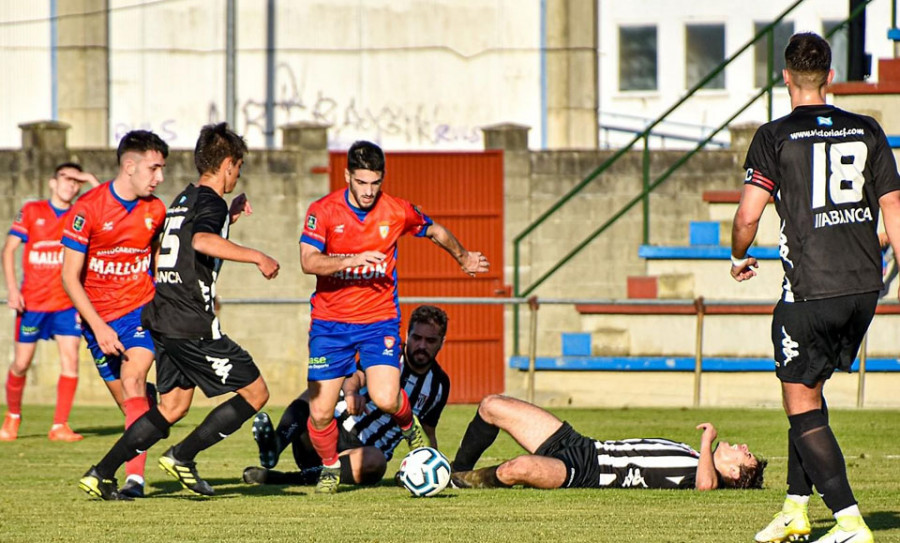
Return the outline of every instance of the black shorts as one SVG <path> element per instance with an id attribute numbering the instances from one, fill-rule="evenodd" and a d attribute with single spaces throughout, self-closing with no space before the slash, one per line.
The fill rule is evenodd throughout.
<path id="1" fill-rule="evenodd" d="M 830 377 L 837 368 L 849 372 L 856 356 L 860 345 L 874 316 L 879 292 L 873 292 L 825 299 L 791 303 L 779 301 L 774 310 L 771 332 L 776 366 L 776 374 L 781 381 L 791 383 L 801 383 L 811 386 Z"/>
<path id="2" fill-rule="evenodd" d="M 234 392 L 254 382 L 261 375 L 250 354 L 227 336 L 215 340 L 171 338 L 163 335 L 152 334 L 156 352 L 157 374 L 157 387 L 161 395 L 176 388 L 185 389 L 199 387 L 207 397 L 213 397 L 229 392 Z"/>
<path id="3" fill-rule="evenodd" d="M 600 477 L 599 467 L 597 459 L 598 453 L 595 439 L 585 437 L 574 430 L 566 421 L 563 425 L 542 444 L 538 448 L 533 454 L 537 455 L 559 459 L 565 464 L 567 471 L 566 481 L 562 484 L 560 488 L 598 488 Z"/>

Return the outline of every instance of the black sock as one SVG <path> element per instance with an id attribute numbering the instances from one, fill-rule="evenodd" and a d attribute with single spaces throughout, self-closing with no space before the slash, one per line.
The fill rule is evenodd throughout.
<path id="1" fill-rule="evenodd" d="M 787 493 L 793 495 L 808 496 L 812 494 L 812 482 L 807 474 L 804 470 L 795 442 L 797 437 L 792 429 L 788 430 L 788 447 L 787 482 L 788 486 Z"/>
<path id="2" fill-rule="evenodd" d="M 306 432 L 306 424 L 309 417 L 309 405 L 307 401 L 298 398 L 289 405 L 283 414 L 276 429 L 276 433 L 278 445 L 278 453 L 282 452 L 298 435 Z"/>
<path id="3" fill-rule="evenodd" d="M 131 425 L 96 466 L 98 473 L 105 478 L 113 478 L 116 472 L 121 465 L 145 451 L 160 440 L 168 436 L 171 425 L 159 412 L 158 407 L 154 406 Z"/>
<path id="4" fill-rule="evenodd" d="M 484 451 L 488 449 L 495 440 L 499 432 L 499 428 L 487 423 L 477 411 L 475 416 L 468 426 L 455 457 L 451 465 L 453 471 L 466 471 L 471 470 Z"/>
<path id="5" fill-rule="evenodd" d="M 342 482 L 347 483 L 356 483 L 353 473 L 350 457 L 349 455 L 343 455 L 339 456 L 340 466 L 340 477 Z"/>
<path id="6" fill-rule="evenodd" d="M 847 476 L 845 461 L 838 443 L 828 423 L 827 416 L 820 409 L 788 417 L 796 437 L 794 442 L 803 467 L 827 506 L 834 512 L 856 504 Z"/>
<path id="7" fill-rule="evenodd" d="M 257 412 L 241 395 L 237 394 L 229 400 L 213 409 L 196 429 L 183 440 L 173 448 L 173 454 L 177 460 L 188 462 L 193 461 L 197 454 L 217 443 L 240 428 L 243 423 Z"/>

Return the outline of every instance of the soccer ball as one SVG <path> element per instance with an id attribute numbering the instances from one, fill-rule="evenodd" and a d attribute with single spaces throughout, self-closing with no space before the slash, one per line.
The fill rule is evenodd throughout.
<path id="1" fill-rule="evenodd" d="M 428 447 L 421 447 L 410 451 L 401 463 L 398 475 L 401 482 L 415 497 L 429 497 L 437 494 L 447 487 L 450 480 L 450 464 L 447 458 L 438 450 Z"/>

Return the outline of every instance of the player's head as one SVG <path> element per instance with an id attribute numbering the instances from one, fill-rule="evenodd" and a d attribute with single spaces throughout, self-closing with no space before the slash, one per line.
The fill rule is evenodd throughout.
<path id="1" fill-rule="evenodd" d="M 448 318 L 445 312 L 437 307 L 426 305 L 421 305 L 414 310 L 410 317 L 405 348 L 405 359 L 410 368 L 414 371 L 424 372 L 430 367 L 442 347 L 447 328 Z"/>
<path id="2" fill-rule="evenodd" d="M 230 193 L 234 188 L 239 177 L 244 155 L 248 150 L 246 143 L 241 136 L 229 129 L 227 123 L 209 124 L 202 128 L 194 150 L 194 162 L 200 176 L 219 173 L 220 169 L 225 168 L 225 193 Z"/>
<path id="3" fill-rule="evenodd" d="M 764 472 L 767 463 L 765 459 L 756 457 L 749 449 L 746 444 L 730 444 L 726 442 L 719 442 L 713 453 L 713 461 L 719 477 L 720 487 L 725 488 L 750 489 L 757 489 L 762 488 Z"/>
<path id="4" fill-rule="evenodd" d="M 830 82 L 833 75 L 831 68 L 831 50 L 827 41 L 815 33 L 809 32 L 795 34 L 791 37 L 785 49 L 785 82 L 790 85 L 810 90 L 817 90 L 822 88 Z"/>
<path id="5" fill-rule="evenodd" d="M 127 178 L 134 193 L 137 197 L 145 197 L 151 195 L 158 184 L 163 182 L 163 171 L 168 153 L 168 145 L 157 135 L 152 132 L 144 130 L 135 130 L 127 133 L 120 141 L 117 151 L 117 156 L 120 169 L 119 175 Z"/>
<path id="6" fill-rule="evenodd" d="M 51 199 L 59 201 L 53 203 L 71 204 L 80 191 L 85 180 L 79 175 L 83 170 L 80 164 L 72 162 L 66 162 L 58 165 L 55 169 L 54 176 L 50 179 L 49 184 L 51 191 Z"/>
<path id="7" fill-rule="evenodd" d="M 385 167 L 385 158 L 382 149 L 376 144 L 366 141 L 356 141 L 349 148 L 347 158 L 347 168 L 345 172 L 345 178 L 349 187 L 351 204 L 361 209 L 370 209 L 376 202 L 382 186 Z"/>

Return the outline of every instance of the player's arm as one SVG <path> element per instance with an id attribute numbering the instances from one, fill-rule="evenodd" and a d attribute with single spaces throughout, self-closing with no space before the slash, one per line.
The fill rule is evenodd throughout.
<path id="1" fill-rule="evenodd" d="M 713 443 L 717 436 L 717 432 L 714 426 L 710 423 L 701 423 L 695 428 L 703 431 L 701 438 L 700 456 L 695 477 L 695 489 L 701 491 L 712 490 L 718 488 L 718 474 L 716 470 L 713 458 Z"/>
<path id="2" fill-rule="evenodd" d="M 900 191 L 893 191 L 885 194 L 879 198 L 879 202 L 882 212 L 885 231 L 892 247 L 895 255 L 900 255 L 898 251 L 900 248 Z M 900 297 L 900 291 L 897 296 Z"/>
<path id="3" fill-rule="evenodd" d="M 211 257 L 232 261 L 256 264 L 262 275 L 268 279 L 272 279 L 277 276 L 280 266 L 276 260 L 258 250 L 242 246 L 220 236 L 220 235 L 207 232 L 195 232 L 192 237 L 192 248 L 196 251 Z"/>
<path id="4" fill-rule="evenodd" d="M 345 269 L 367 265 L 374 265 L 383 261 L 386 255 L 378 251 L 367 251 L 353 255 L 345 256 L 338 256 L 326 255 L 318 248 L 301 240 L 300 245 L 301 270 L 307 275 L 328 276 Z"/>
<path id="5" fill-rule="evenodd" d="M 365 373 L 358 369 L 355 373 L 345 379 L 342 385 L 342 390 L 347 407 L 348 412 L 352 415 L 358 415 L 363 413 L 366 402 L 364 397 L 360 393 L 361 389 L 365 386 Z"/>
<path id="6" fill-rule="evenodd" d="M 21 312 L 25 309 L 24 299 L 19 288 L 15 272 L 15 252 L 22 242 L 22 239 L 17 236 L 9 234 L 2 250 L 2 264 L 8 292 L 7 301 L 7 305 L 14 310 Z"/>
<path id="7" fill-rule="evenodd" d="M 739 205 L 733 220 L 731 252 L 733 258 L 746 261 L 738 265 L 733 264 L 731 268 L 731 275 L 737 281 L 744 281 L 755 276 L 756 272 L 753 268 L 759 267 L 756 259 L 747 255 L 748 250 L 756 236 L 760 219 L 770 197 L 770 192 L 751 184 L 744 184 Z"/>
<path id="8" fill-rule="evenodd" d="M 482 253 L 475 251 L 467 251 L 453 234 L 449 230 L 438 223 L 434 222 L 427 227 L 425 235 L 454 258 L 458 263 L 463 271 L 472 277 L 477 273 L 484 273 L 489 271 L 489 263 L 486 257 Z"/>
<path id="9" fill-rule="evenodd" d="M 436 427 L 432 426 L 422 423 L 422 427 L 429 440 L 430 444 L 432 448 L 438 449 L 438 445 L 436 435 Z"/>
<path id="10" fill-rule="evenodd" d="M 64 289 L 84 322 L 91 328 L 99 346 L 104 353 L 110 355 L 124 353 L 124 345 L 120 342 L 116 333 L 100 316 L 92 304 L 81 282 L 81 276 L 86 258 L 85 254 L 66 246 L 64 252 L 62 270 L 62 281 Z"/>
<path id="11" fill-rule="evenodd" d="M 79 182 L 83 183 L 87 183 L 93 188 L 99 186 L 100 183 L 96 176 L 89 172 L 83 171 L 79 172 L 75 170 L 69 177 Z"/>

